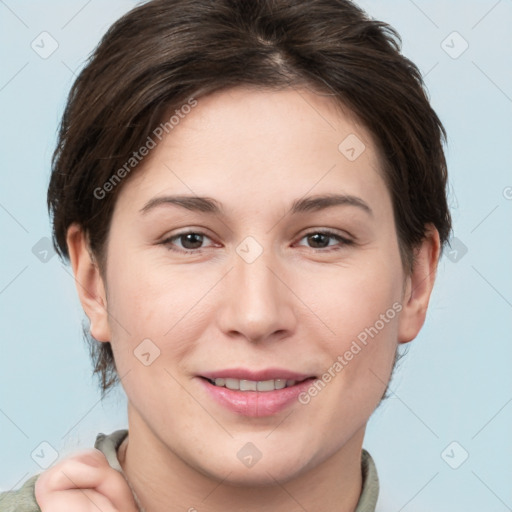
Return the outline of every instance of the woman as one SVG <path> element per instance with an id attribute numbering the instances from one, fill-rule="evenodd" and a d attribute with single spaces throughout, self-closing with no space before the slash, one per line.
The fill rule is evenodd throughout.
<path id="1" fill-rule="evenodd" d="M 440 253 L 450 231 L 442 125 L 429 104 L 418 69 L 400 54 L 395 32 L 384 24 L 370 19 L 351 2 L 339 0 L 290 1 L 155 0 L 133 10 L 112 26 L 73 86 L 63 118 L 48 196 L 57 251 L 72 264 L 81 303 L 89 320 L 95 367 L 105 391 L 120 380 L 128 398 L 128 429 L 97 438 L 96 448 L 61 462 L 2 499 L 8 510 L 147 510 L 279 510 L 360 511 L 376 510 L 378 476 L 371 455 L 362 448 L 366 423 L 385 394 L 399 344 L 413 340 L 423 325 Z"/>

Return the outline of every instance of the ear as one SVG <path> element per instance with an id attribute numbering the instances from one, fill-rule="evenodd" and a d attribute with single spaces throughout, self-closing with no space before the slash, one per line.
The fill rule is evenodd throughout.
<path id="1" fill-rule="evenodd" d="M 76 224 L 72 224 L 68 229 L 67 234 L 67 245 L 71 264 L 75 278 L 75 282 L 80 301 L 85 313 L 89 319 L 90 323 L 90 334 L 98 341 L 103 342 L 107 342 L 111 340 L 110 328 L 108 322 L 108 316 L 106 295 L 104 283 L 97 264 L 90 250 L 87 237 L 80 226 Z"/>
<path id="2" fill-rule="evenodd" d="M 425 232 L 425 236 L 420 246 L 415 250 L 414 257 L 413 268 L 411 273 L 406 279 L 405 286 L 405 290 L 402 301 L 403 308 L 400 315 L 398 337 L 399 343 L 406 343 L 414 339 L 418 334 L 424 323 L 429 302 L 435 279 L 438 261 L 440 256 L 440 240 L 438 230 L 431 224 L 427 224 Z"/>

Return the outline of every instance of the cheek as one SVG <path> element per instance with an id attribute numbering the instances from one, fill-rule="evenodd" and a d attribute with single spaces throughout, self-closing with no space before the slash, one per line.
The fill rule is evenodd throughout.
<path id="1" fill-rule="evenodd" d="M 353 268 L 339 269 L 335 278 L 317 281 L 321 293 L 314 294 L 315 307 L 311 308 L 329 328 L 329 335 L 323 338 L 323 349 L 327 355 L 325 371 L 335 376 L 331 380 L 326 375 L 326 379 L 337 383 L 329 387 L 333 393 L 332 400 L 338 400 L 340 393 L 349 393 L 356 399 L 366 398 L 365 403 L 370 403 L 370 408 L 377 404 L 384 391 L 394 359 L 397 345 L 398 321 L 401 309 L 401 267 L 380 263 L 357 273 Z"/>
<path id="2" fill-rule="evenodd" d="M 216 282 L 215 276 L 203 275 L 200 279 L 192 268 L 186 269 L 172 270 L 167 266 L 141 259 L 137 262 L 135 257 L 118 260 L 122 262 L 111 271 L 108 277 L 109 288 L 108 299 L 112 337 L 112 345 L 116 358 L 116 364 L 126 366 L 132 361 L 134 352 L 142 341 L 149 339 L 163 352 L 172 359 L 179 358 L 192 349 L 206 320 L 205 307 L 208 301 L 200 300 Z"/>
<path id="3" fill-rule="evenodd" d="M 400 272 L 388 265 L 383 264 L 363 269 L 345 268 L 338 269 L 335 274 L 322 276 L 318 273 L 315 279 L 315 286 L 316 292 L 309 292 L 308 300 L 312 305 L 311 309 L 318 312 L 325 324 L 330 327 L 332 336 L 341 347 L 348 341 L 356 338 L 362 332 L 378 323 L 379 330 L 390 330 L 386 328 L 396 323 L 396 314 L 397 305 L 393 310 L 393 304 L 401 300 L 401 289 Z M 382 329 L 381 315 L 385 316 L 386 329 Z"/>

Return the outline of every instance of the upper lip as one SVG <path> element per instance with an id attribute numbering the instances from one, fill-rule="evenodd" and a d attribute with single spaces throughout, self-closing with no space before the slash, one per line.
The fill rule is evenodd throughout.
<path id="1" fill-rule="evenodd" d="M 241 380 L 260 381 L 265 381 L 279 379 L 301 381 L 315 376 L 309 374 L 305 374 L 279 368 L 269 368 L 256 371 L 242 368 L 234 368 L 230 369 L 225 369 L 207 372 L 202 373 L 200 376 L 211 380 L 218 378 L 232 378 Z"/>

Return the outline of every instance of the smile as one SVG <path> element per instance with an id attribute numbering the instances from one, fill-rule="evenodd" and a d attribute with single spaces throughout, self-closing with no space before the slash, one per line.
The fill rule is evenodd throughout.
<path id="1" fill-rule="evenodd" d="M 284 368 L 271 368 L 257 371 L 241 368 L 227 368 L 222 370 L 207 372 L 197 376 L 206 395 L 222 408 L 240 416 L 253 417 L 262 417 L 275 415 L 298 403 L 298 396 L 307 389 L 316 378 L 310 374 L 291 371 Z"/>
<path id="2" fill-rule="evenodd" d="M 209 382 L 219 387 L 224 387 L 231 390 L 246 391 L 252 391 L 267 392 L 282 389 L 293 386 L 298 382 L 296 380 L 284 379 L 275 379 L 260 381 L 256 381 L 243 379 L 229 378 L 217 378 L 213 380 L 209 379 Z"/>

